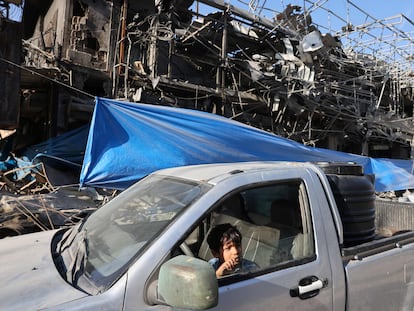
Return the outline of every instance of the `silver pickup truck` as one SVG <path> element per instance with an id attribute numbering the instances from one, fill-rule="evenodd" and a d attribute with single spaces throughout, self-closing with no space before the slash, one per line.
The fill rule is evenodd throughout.
<path id="1" fill-rule="evenodd" d="M 189 309 L 234 310 L 414 310 L 414 233 L 393 229 L 390 234 L 379 234 L 385 231 L 375 227 L 375 196 L 372 177 L 364 175 L 356 165 L 317 165 L 306 163 L 251 162 L 180 167 L 155 172 L 126 190 L 74 227 L 2 239 L 0 243 L 0 310 L 153 310 Z M 242 250 L 244 258 L 255 263 L 258 268 L 253 271 L 236 272 L 217 279 L 210 261 L 212 257 L 206 239 L 212 227 L 221 223 L 229 223 L 237 227 L 242 235 Z"/>

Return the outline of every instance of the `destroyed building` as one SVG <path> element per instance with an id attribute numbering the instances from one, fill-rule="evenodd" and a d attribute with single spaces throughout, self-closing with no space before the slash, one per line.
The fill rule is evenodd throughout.
<path id="1" fill-rule="evenodd" d="M 344 26 L 335 31 L 313 21 L 311 12 L 326 9 L 316 1 L 306 1 L 311 4 L 306 8 L 290 4 L 266 17 L 261 15 L 266 1 L 250 1 L 247 9 L 218 0 L 95 1 L 91 0 L 0 0 L 0 84 L 0 161 L 5 161 L 10 151 L 18 156 L 25 148 L 88 124 L 94 108 L 94 96 L 113 98 L 135 102 L 201 110 L 221 115 L 308 145 L 376 157 L 411 159 L 413 132 L 413 52 L 414 40 L 411 33 L 401 31 L 397 26 L 403 22 L 413 27 L 414 23 L 402 14 L 392 19 L 380 20 L 366 14 L 371 21 L 358 26 L 332 12 Z M 1 174 L 0 191 L 5 186 L 19 194 L 52 191 L 46 185 L 32 189 L 33 184 L 47 182 L 43 169 L 35 165 L 27 174 L 31 179 L 18 183 L 7 179 L 14 170 Z M 13 222 L 23 214 L 36 214 L 36 203 L 1 222 Z M 12 20 L 9 13 L 12 6 L 22 9 L 21 21 Z M 19 206 L 23 201 L 4 197 L 10 206 Z M 381 35 L 371 31 L 381 28 Z M 356 6 L 349 0 L 348 5 Z"/>
<path id="2" fill-rule="evenodd" d="M 18 138 L 14 146 L 29 145 L 77 127 L 88 122 L 93 108 L 93 96 L 102 96 L 132 101 L 202 110 L 222 115 L 309 145 L 376 157 L 409 158 L 411 153 L 413 104 L 412 67 L 406 67 L 404 72 L 392 72 L 389 66 L 380 66 L 384 60 L 352 50 L 346 50 L 341 41 L 345 33 L 323 33 L 318 25 L 313 24 L 311 15 L 301 7 L 290 5 L 270 19 L 218 0 L 187 1 L 183 0 L 143 2 L 134 1 L 50 0 L 46 1 L 28 0 L 24 3 L 22 23 L 12 22 L 3 16 L 0 34 L 1 46 L 0 77 L 2 84 L 1 108 L 1 129 L 18 129 Z M 346 25 L 345 31 L 356 30 L 356 26 Z M 200 3 L 211 10 L 199 10 Z M 22 4 L 17 0 L 1 2 Z"/>

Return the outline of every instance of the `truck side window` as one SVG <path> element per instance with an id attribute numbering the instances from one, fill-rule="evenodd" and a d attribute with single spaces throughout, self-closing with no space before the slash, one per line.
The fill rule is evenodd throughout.
<path id="1" fill-rule="evenodd" d="M 255 263 L 261 271 L 284 263 L 291 262 L 295 265 L 295 260 L 305 258 L 314 255 L 314 244 L 311 225 L 311 221 L 305 188 L 299 180 L 246 189 L 232 194 L 219 204 L 209 217 L 209 224 L 198 252 L 198 257 L 208 261 L 213 258 L 206 241 L 209 232 L 216 224 L 229 223 L 236 227 L 242 233 L 242 252 L 243 258 Z"/>

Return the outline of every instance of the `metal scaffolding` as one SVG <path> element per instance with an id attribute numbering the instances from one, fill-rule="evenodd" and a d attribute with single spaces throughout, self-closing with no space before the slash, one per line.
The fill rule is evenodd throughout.
<path id="1" fill-rule="evenodd" d="M 340 115 L 344 118 L 358 120 L 371 141 L 378 137 L 386 137 L 391 141 L 401 140 L 406 142 L 410 141 L 413 134 L 412 118 L 413 114 L 412 108 L 414 80 L 414 35 L 414 22 L 403 14 L 379 19 L 350 0 L 344 0 L 343 4 L 346 9 L 341 11 L 332 9 L 331 0 L 313 0 L 293 1 L 301 5 L 294 5 L 288 1 L 280 0 L 279 6 L 275 1 L 271 4 L 259 0 L 247 2 L 243 0 L 235 0 L 228 3 L 217 0 L 213 1 L 199 0 L 204 3 L 215 2 L 227 6 L 231 10 L 235 7 L 246 8 L 250 14 L 256 16 L 251 20 L 258 20 L 264 16 L 272 19 L 275 24 L 273 29 L 282 28 L 293 30 L 296 40 L 302 40 L 316 28 L 321 32 L 326 32 L 339 40 L 345 57 L 338 57 L 335 61 L 330 54 L 329 61 L 337 63 L 339 69 L 335 72 L 328 68 L 320 68 L 321 75 L 315 81 L 315 87 L 326 90 L 336 97 L 342 104 L 330 110 L 322 101 L 318 103 L 325 114 Z M 316 105 L 312 102 L 312 98 L 307 98 L 303 105 L 304 109 L 313 109 Z M 306 143 L 310 144 L 322 138 L 310 139 L 313 135 L 309 134 L 308 138 L 301 139 Z M 344 103 L 352 102 L 352 97 L 355 104 L 353 108 Z M 336 131 L 328 126 L 322 132 Z M 339 119 L 335 119 L 326 124 L 332 124 Z M 306 128 L 311 129 L 310 122 L 302 131 Z M 346 71 L 341 70 L 346 66 L 350 67 Z M 377 87 L 368 87 L 371 82 Z M 332 107 L 332 101 L 328 101 L 328 106 Z M 321 129 L 313 128 L 314 133 Z M 344 114 L 344 105 L 348 111 Z M 366 111 L 361 114 L 361 109 Z"/>
<path id="2" fill-rule="evenodd" d="M 302 9 L 305 15 L 319 14 L 318 21 L 313 20 L 313 23 L 320 29 L 339 37 L 346 53 L 357 61 L 366 60 L 376 71 L 388 73 L 390 79 L 400 86 L 413 86 L 414 82 L 414 21 L 402 13 L 397 15 L 383 18 L 377 18 L 374 13 L 368 12 L 350 0 L 344 0 L 343 2 L 346 7 L 346 12 L 341 12 L 331 10 L 329 0 L 303 0 L 303 4 Z M 266 8 L 266 1 L 251 1 L 248 5 L 251 12 L 260 16 L 264 11 L 276 15 L 284 12 Z M 248 4 L 244 0 L 235 0 L 234 2 L 244 6 Z M 289 1 L 280 0 L 280 8 L 284 8 Z M 393 95 L 398 98 L 398 93 Z"/>

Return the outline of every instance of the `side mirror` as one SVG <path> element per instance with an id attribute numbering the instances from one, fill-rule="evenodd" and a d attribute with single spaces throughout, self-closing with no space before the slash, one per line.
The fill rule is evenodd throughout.
<path id="1" fill-rule="evenodd" d="M 162 299 L 165 303 L 175 308 L 203 310 L 215 307 L 218 303 L 218 284 L 214 268 L 208 262 L 192 257 L 181 255 L 171 259 L 162 265 L 160 269 L 158 283 L 158 297 Z"/>

